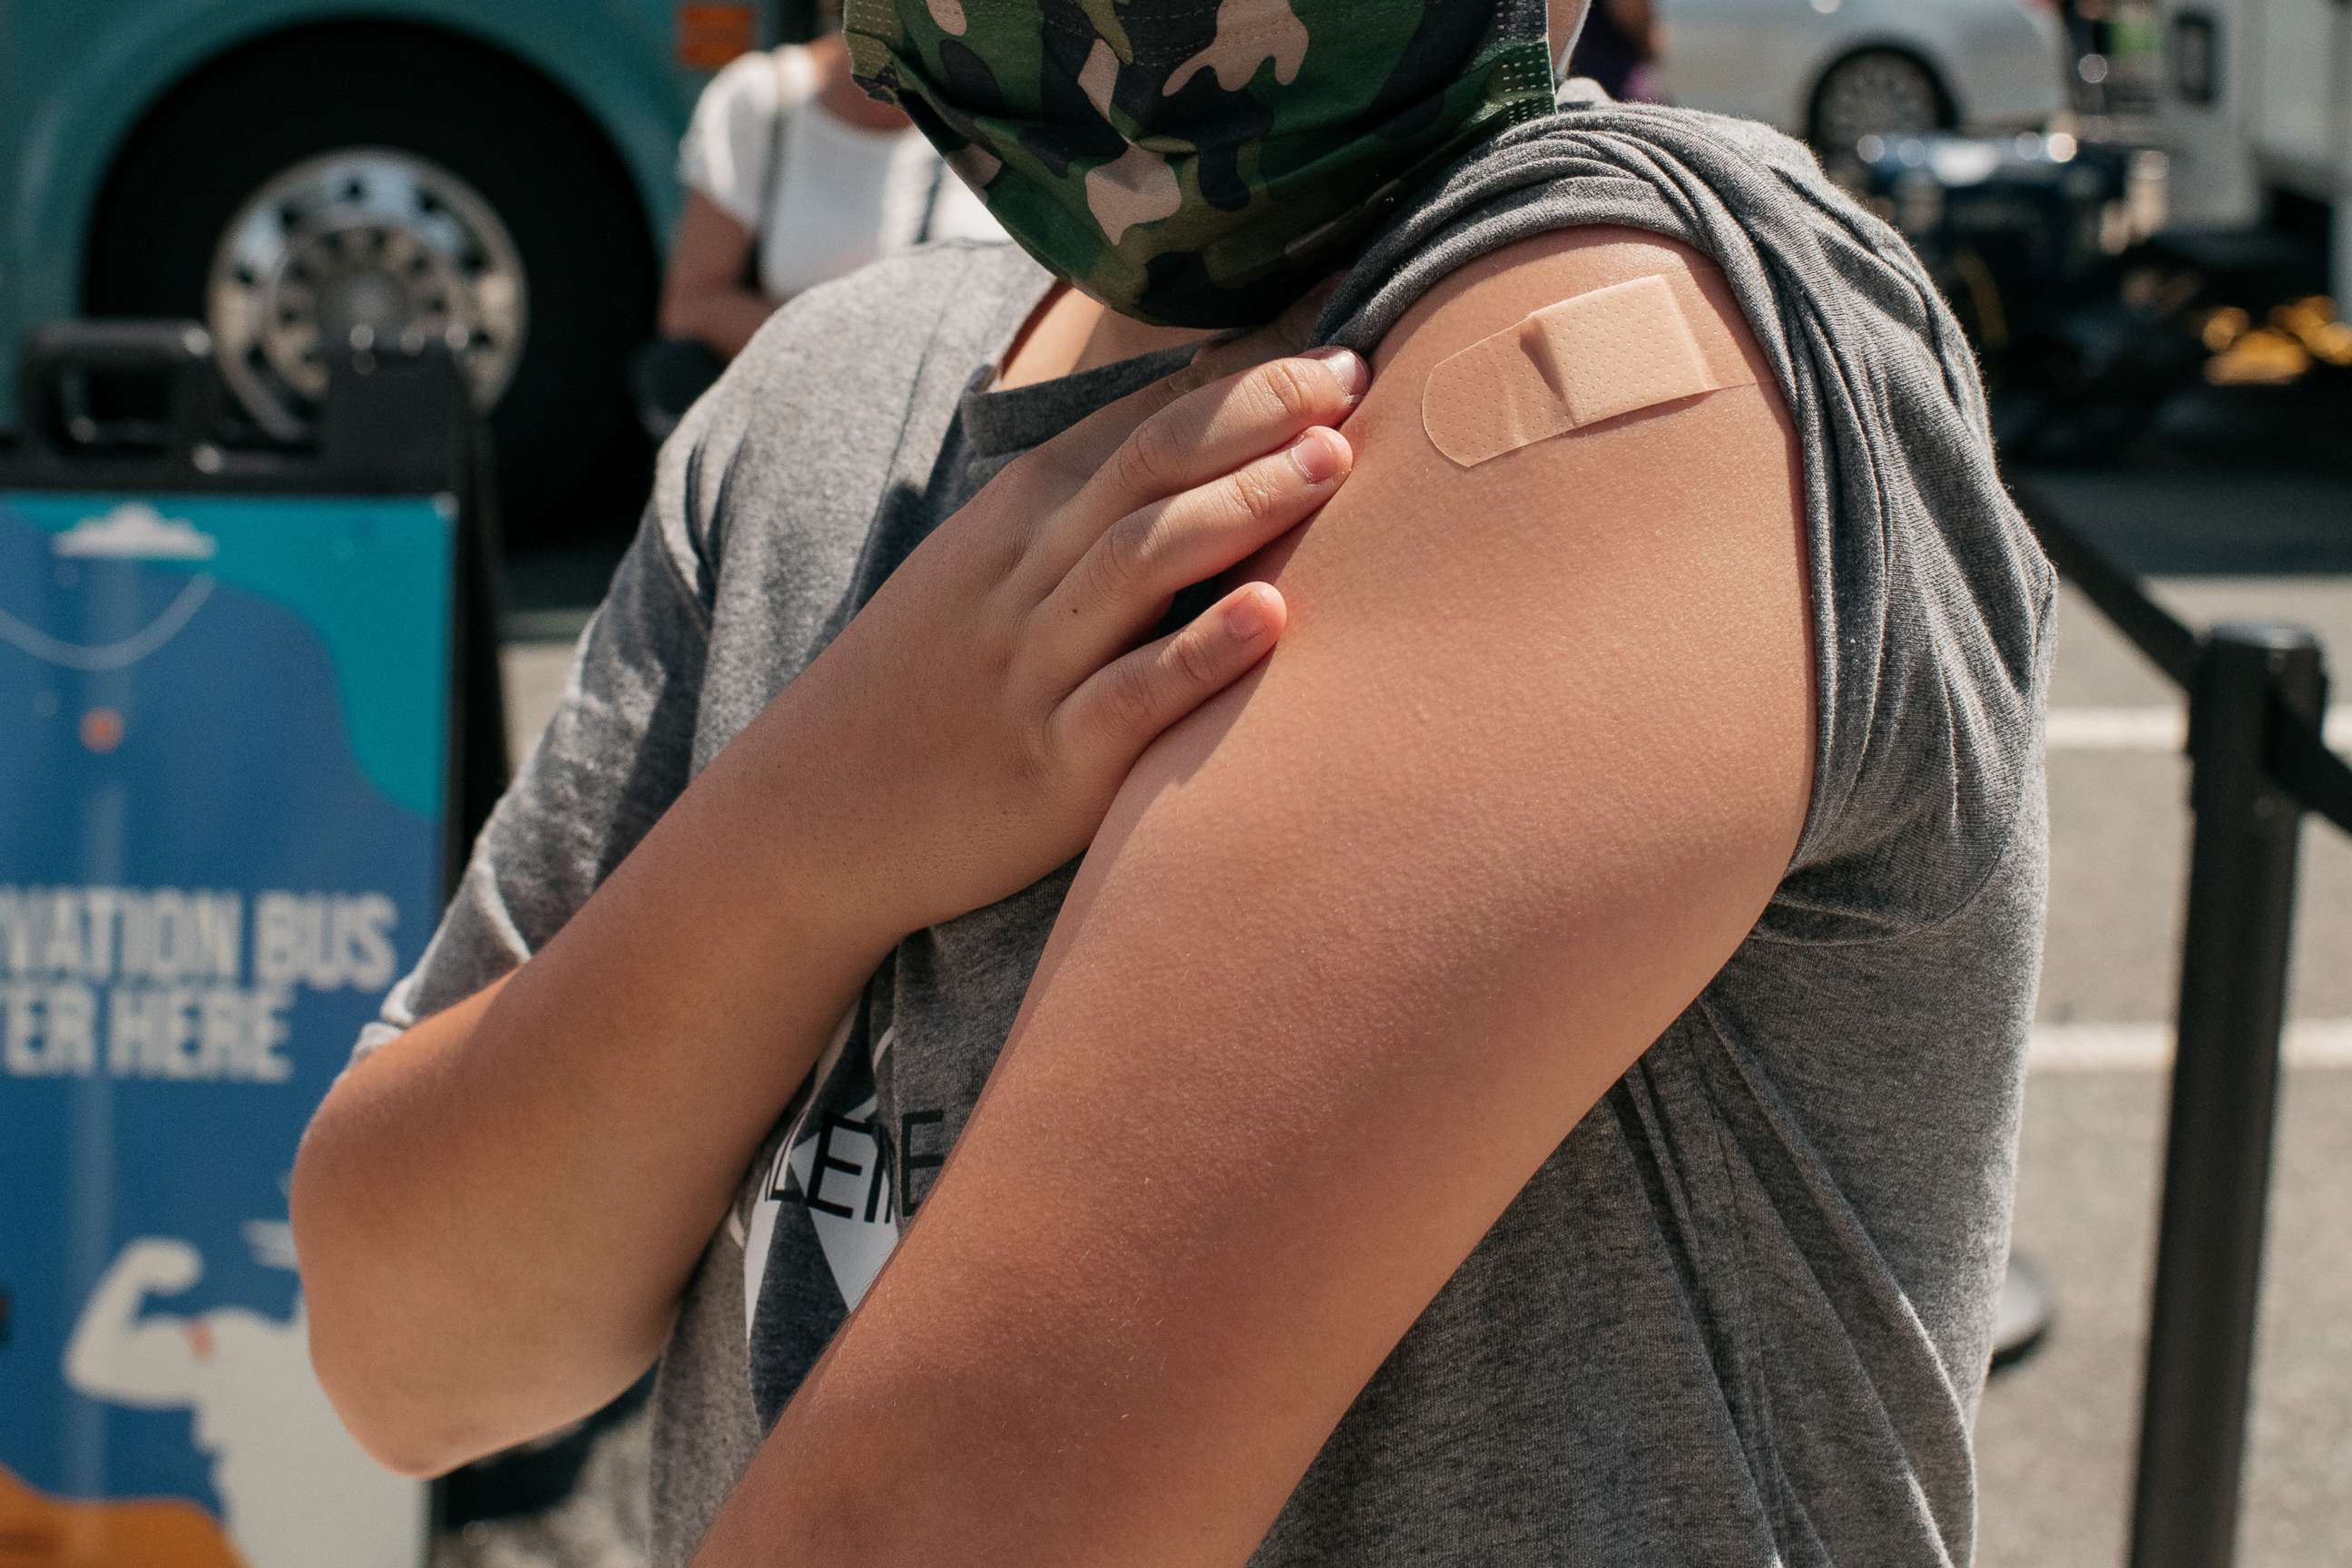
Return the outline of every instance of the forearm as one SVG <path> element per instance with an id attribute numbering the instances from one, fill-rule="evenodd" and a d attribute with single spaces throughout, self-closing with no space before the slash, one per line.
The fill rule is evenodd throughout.
<path id="1" fill-rule="evenodd" d="M 672 296 L 663 300 L 660 327 L 664 336 L 701 342 L 730 360 L 740 353 L 781 303 L 754 289 L 736 287 L 707 289 Z"/>
<path id="2" fill-rule="evenodd" d="M 315 1120 L 295 1172 L 294 1222 L 311 1301 L 313 1359 L 346 1420 L 380 1458 L 410 1470 L 437 1470 L 592 1408 L 640 1372 L 660 1346 L 680 1290 L 761 1142 L 872 973 L 901 936 L 1007 898 L 1081 853 L 1128 770 L 1155 735 L 1255 667 L 1281 629 L 1282 602 L 1269 588 L 1242 588 L 1171 636 L 1133 647 L 1179 589 L 1293 529 L 1340 485 L 1347 454 L 1328 430 L 1362 391 L 1363 367 L 1328 357 L 1267 363 L 1205 386 L 1139 392 L 1017 463 L 923 542 L 840 634 L 704 772 L 562 929 L 497 988 L 417 1026 L 345 1078 Z M 1150 507 L 1180 543 L 1112 570 L 1105 531 Z M 1146 478 L 1127 447 L 1150 428 L 1176 466 Z M 584 685 L 565 710 L 584 731 L 609 702 Z M 602 752 L 623 765 L 641 737 L 616 722 Z"/>
<path id="3" fill-rule="evenodd" d="M 772 712 L 718 760 L 551 942 L 494 989 L 418 1026 L 346 1078 L 319 1112 L 296 1165 L 292 1210 L 310 1306 L 314 1360 L 345 1418 L 379 1458 L 405 1470 L 436 1471 L 576 1416 L 626 1386 L 659 1351 L 677 1298 L 751 1156 L 895 934 L 868 930 L 856 916 L 845 872 L 826 864 L 822 826 L 796 834 L 793 781 Z"/>

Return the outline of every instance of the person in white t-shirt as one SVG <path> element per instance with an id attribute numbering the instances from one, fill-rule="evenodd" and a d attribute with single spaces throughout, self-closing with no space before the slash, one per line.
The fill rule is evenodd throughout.
<path id="1" fill-rule="evenodd" d="M 889 254 L 936 239 L 1003 237 L 982 201 L 949 172 L 932 147 L 897 107 L 869 99 L 851 79 L 846 47 L 836 31 L 811 42 L 743 55 L 719 72 L 704 89 L 681 143 L 678 172 L 688 194 L 660 300 L 658 324 L 666 344 L 640 365 L 639 398 L 658 435 L 664 413 L 670 423 L 785 299 Z"/>

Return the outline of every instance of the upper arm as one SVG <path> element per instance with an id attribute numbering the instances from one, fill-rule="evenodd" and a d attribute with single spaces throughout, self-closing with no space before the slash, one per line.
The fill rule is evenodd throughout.
<path id="1" fill-rule="evenodd" d="M 936 1510 L 966 1561 L 1241 1563 L 1378 1363 L 1554 1147 L 1727 961 L 1772 895 L 1802 829 L 1812 755 L 1811 665 L 1793 434 L 1759 356 L 1759 384 L 1627 416 L 1461 469 L 1421 429 L 1421 387 L 1436 362 L 1549 304 L 1630 278 L 1696 266 L 1718 312 L 1754 357 L 1727 292 L 1692 254 L 1628 233 L 1591 232 L 1529 240 L 1458 272 L 1412 310 L 1379 352 L 1374 388 L 1349 426 L 1357 469 L 1326 512 L 1263 562 L 1291 604 L 1290 629 L 1260 673 L 1171 731 L 1137 766 L 1086 861 L 985 1095 L 899 1252 L 779 1429 L 856 1408 L 922 1408 L 868 1437 L 918 1474 L 951 1461 L 989 1510 Z"/>
<path id="2" fill-rule="evenodd" d="M 681 300 L 716 289 L 741 289 L 755 241 L 751 228 L 700 191 L 688 191 L 665 278 L 663 304 L 672 310 Z"/>

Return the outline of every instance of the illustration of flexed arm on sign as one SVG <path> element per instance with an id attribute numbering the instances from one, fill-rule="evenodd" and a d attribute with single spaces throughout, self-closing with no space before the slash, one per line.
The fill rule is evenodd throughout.
<path id="1" fill-rule="evenodd" d="M 148 1295 L 176 1295 L 197 1284 L 203 1271 L 201 1257 L 192 1245 L 177 1239 L 152 1237 L 129 1242 L 100 1280 L 85 1305 L 67 1350 L 64 1372 L 69 1385 L 87 1396 L 147 1410 L 196 1405 L 205 1357 L 198 1355 L 198 1343 L 211 1335 L 199 1320 L 156 1317 L 142 1319 L 141 1310 Z"/>
<path id="2" fill-rule="evenodd" d="M 318 1568 L 330 1562 L 353 1568 L 413 1568 L 394 1553 L 379 1563 L 352 1556 L 353 1519 L 396 1519 L 417 1503 L 415 1487 L 376 1466 L 344 1431 L 310 1370 L 304 1310 L 299 1296 L 291 1317 L 282 1321 L 233 1306 L 184 1317 L 146 1312 L 149 1297 L 184 1293 L 200 1279 L 204 1264 L 194 1247 L 176 1238 L 145 1237 L 128 1242 L 89 1298 L 66 1352 L 64 1373 L 68 1384 L 86 1396 L 142 1409 L 192 1408 L 194 1446 L 214 1459 L 213 1483 L 222 1506 L 226 1531 L 247 1568 Z M 291 1269 L 290 1229 L 282 1223 L 251 1222 L 245 1228 L 257 1261 Z"/>

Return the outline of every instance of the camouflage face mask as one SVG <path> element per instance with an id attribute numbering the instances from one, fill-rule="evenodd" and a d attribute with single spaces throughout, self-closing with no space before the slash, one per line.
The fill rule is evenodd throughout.
<path id="1" fill-rule="evenodd" d="M 982 196 L 1003 226 L 1043 264 L 1109 307 L 1150 322 L 1214 329 L 1265 321 L 1339 265 L 1407 191 L 1483 139 L 1552 107 L 1544 0 L 848 0 L 845 26 L 856 77 L 873 95 L 898 103 Z"/>

